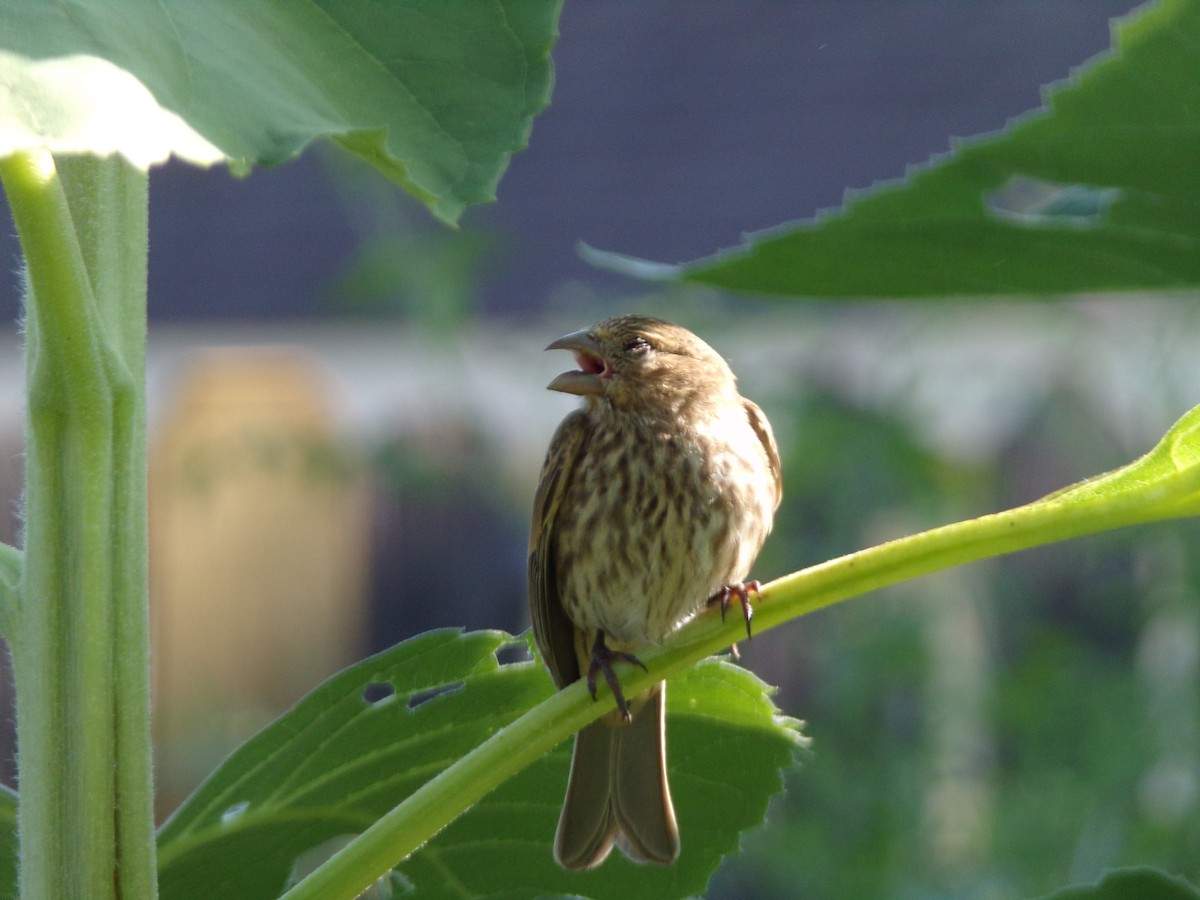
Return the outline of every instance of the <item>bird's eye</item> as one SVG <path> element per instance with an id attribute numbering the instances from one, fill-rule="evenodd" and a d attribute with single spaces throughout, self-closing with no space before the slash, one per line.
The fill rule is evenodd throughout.
<path id="1" fill-rule="evenodd" d="M 624 349 L 627 352 L 640 355 L 651 349 L 651 344 L 645 339 L 641 337 L 635 337 L 626 342 Z"/>

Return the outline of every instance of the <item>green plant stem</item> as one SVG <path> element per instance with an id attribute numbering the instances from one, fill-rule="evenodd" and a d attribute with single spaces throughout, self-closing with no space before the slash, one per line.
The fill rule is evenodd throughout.
<path id="1" fill-rule="evenodd" d="M 11 643 L 16 685 L 19 778 L 20 889 L 27 897 L 153 897 L 156 892 L 151 802 L 146 554 L 144 414 L 145 266 L 147 239 L 147 177 L 117 158 L 78 157 L 57 166 L 49 153 L 29 151 L 0 160 L 0 171 L 24 252 L 27 278 L 26 323 L 27 424 L 24 558 Z"/>
<path id="2" fill-rule="evenodd" d="M 844 599 L 939 570 L 1025 548 L 1143 522 L 1200 513 L 1200 410 L 1199 406 L 1186 415 L 1150 453 L 1130 465 L 1019 508 L 938 528 L 854 553 L 778 579 L 762 588 L 754 620 L 756 633 Z M 579 681 L 533 709 L 433 778 L 285 894 L 288 900 L 351 898 L 400 862 L 487 793 L 614 705 L 605 687 L 593 703 Z M 638 654 L 649 671 L 626 667 L 621 674 L 622 687 L 628 697 L 745 637 L 740 616 L 700 615 L 661 646 Z"/>
<path id="3" fill-rule="evenodd" d="M 59 168 L 95 296 L 106 341 L 114 350 L 121 373 L 113 393 L 113 500 L 111 533 L 113 628 L 114 721 L 116 741 L 116 829 L 119 896 L 151 899 L 157 892 L 154 831 L 152 752 L 151 738 L 146 437 L 145 408 L 145 353 L 147 329 L 148 176 L 116 155 L 102 159 L 86 156 L 62 159 Z"/>

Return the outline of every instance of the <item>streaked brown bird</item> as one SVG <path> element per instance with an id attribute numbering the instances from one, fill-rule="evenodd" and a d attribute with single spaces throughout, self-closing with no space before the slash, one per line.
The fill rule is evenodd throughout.
<path id="1" fill-rule="evenodd" d="M 588 329 L 563 336 L 546 347 L 573 352 L 579 369 L 556 376 L 549 389 L 583 396 L 585 406 L 565 417 L 552 440 L 536 492 L 529 555 L 529 598 L 534 635 L 543 659 L 560 689 L 584 677 L 594 698 L 598 676 L 603 676 L 615 696 L 617 708 L 576 735 L 567 791 L 554 845 L 555 859 L 567 870 L 592 868 L 604 860 L 615 842 L 633 861 L 669 864 L 679 855 L 680 840 L 668 783 L 665 746 L 665 687 L 662 682 L 626 703 L 612 664 L 617 661 L 640 665 L 633 650 L 658 643 L 715 599 L 724 608 L 732 595 L 741 598 L 749 629 L 747 587 L 743 582 L 769 531 L 781 496 L 780 462 L 771 429 L 759 407 L 739 394 L 734 375 L 721 355 L 685 328 L 657 318 L 629 315 L 607 319 Z"/>

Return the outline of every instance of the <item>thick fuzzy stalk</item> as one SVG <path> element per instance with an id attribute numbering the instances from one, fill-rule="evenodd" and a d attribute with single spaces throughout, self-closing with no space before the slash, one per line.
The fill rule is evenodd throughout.
<path id="1" fill-rule="evenodd" d="M 144 391 L 147 212 L 147 177 L 117 158 L 78 157 L 59 164 L 47 153 L 21 153 L 0 161 L 0 170 L 25 256 L 27 280 L 26 317 L 27 428 L 24 554 L 15 607 L 8 616 L 17 698 L 21 895 L 29 897 L 154 897 L 155 885 L 150 757 Z"/>

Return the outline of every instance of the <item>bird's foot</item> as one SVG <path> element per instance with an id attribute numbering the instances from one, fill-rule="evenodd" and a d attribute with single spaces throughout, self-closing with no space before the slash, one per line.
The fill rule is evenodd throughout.
<path id="1" fill-rule="evenodd" d="M 757 579 L 743 583 L 733 583 L 726 585 L 710 598 L 709 605 L 719 605 L 722 622 L 725 621 L 727 611 L 733 598 L 737 598 L 740 604 L 746 629 L 747 640 L 753 636 L 751 626 L 753 615 L 753 609 L 749 596 L 751 592 L 758 596 L 761 592 L 761 584 Z M 739 657 L 736 642 L 731 649 L 735 659 Z"/>
<path id="2" fill-rule="evenodd" d="M 593 646 L 586 680 L 588 690 L 593 699 L 596 700 L 596 675 L 602 673 L 616 701 L 618 707 L 626 721 L 631 721 L 632 717 L 612 665 L 613 661 L 624 661 L 640 667 L 645 670 L 646 666 L 633 654 L 612 650 L 606 645 L 604 631 L 598 631 Z"/>

